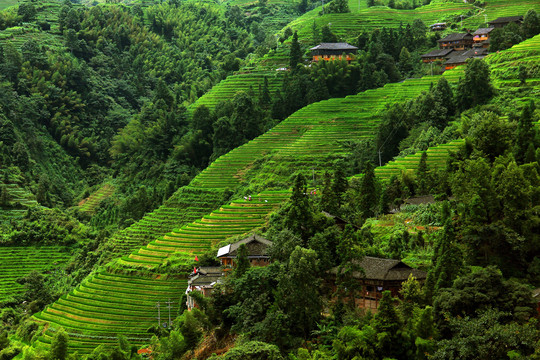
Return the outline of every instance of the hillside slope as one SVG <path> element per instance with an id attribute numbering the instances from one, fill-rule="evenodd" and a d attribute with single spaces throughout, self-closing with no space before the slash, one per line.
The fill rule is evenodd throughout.
<path id="1" fill-rule="evenodd" d="M 386 104 L 403 101 L 428 89 L 438 77 L 427 77 L 388 85 L 383 88 L 340 99 L 333 99 L 311 105 L 299 111 L 265 134 L 221 157 L 194 179 L 189 187 L 182 188 L 166 204 L 125 232 L 134 234 L 144 228 L 146 240 L 151 236 L 154 241 L 118 261 L 116 266 L 92 276 L 65 298 L 36 315 L 35 319 L 49 324 L 47 331 L 38 343 L 39 347 L 48 348 L 52 334 L 62 325 L 77 340 L 73 349 L 85 354 L 102 342 L 108 343 L 115 333 L 120 331 L 136 345 L 143 345 L 149 337 L 143 335 L 146 328 L 154 323 L 153 316 L 137 317 L 139 313 L 152 314 L 157 301 L 164 301 L 169 297 L 178 299 L 185 285 L 181 280 L 166 282 L 163 275 L 141 276 L 135 272 L 130 276 L 117 267 L 153 268 L 158 273 L 169 264 L 168 259 L 176 265 L 192 265 L 194 255 L 227 238 L 248 232 L 264 224 L 268 214 L 287 198 L 291 175 L 295 172 L 309 170 L 316 165 L 317 175 L 333 166 L 332 160 L 346 155 L 348 150 L 339 143 L 345 133 L 350 140 L 372 136 Z M 205 216 L 199 215 L 200 220 L 174 231 L 172 226 L 166 236 L 159 235 L 175 221 L 160 219 L 173 201 L 182 201 L 182 196 L 190 192 L 194 195 L 184 207 L 176 207 L 172 219 L 186 219 L 197 211 L 204 211 L 196 205 L 210 196 L 214 200 L 228 189 L 241 189 L 246 194 L 253 195 L 253 201 L 237 200 Z M 120 273 L 125 278 L 116 287 L 99 281 L 103 277 L 117 277 Z M 446 74 L 450 81 L 455 81 L 461 72 L 453 71 Z M 146 295 L 134 302 L 134 293 Z M 118 246 L 123 246 L 125 241 L 117 237 Z M 73 301 L 81 293 L 85 300 Z M 119 330 L 129 324 L 131 330 Z"/>

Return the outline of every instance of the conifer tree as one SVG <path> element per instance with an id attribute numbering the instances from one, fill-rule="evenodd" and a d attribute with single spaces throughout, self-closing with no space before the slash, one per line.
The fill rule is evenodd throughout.
<path id="1" fill-rule="evenodd" d="M 399 358 L 399 355 L 402 350 L 398 332 L 401 327 L 401 321 L 393 305 L 393 299 L 390 291 L 387 290 L 383 292 L 379 305 L 378 311 L 373 321 L 374 328 L 378 335 L 377 349 L 381 358 L 387 357 L 394 358 Z"/>
<path id="2" fill-rule="evenodd" d="M 313 229 L 313 213 L 309 203 L 309 199 L 306 194 L 307 188 L 306 178 L 300 173 L 298 173 L 295 178 L 291 197 L 290 201 L 284 210 L 285 216 L 284 223 L 285 227 L 289 229 L 294 233 L 298 235 L 306 242 Z"/>
<path id="3" fill-rule="evenodd" d="M 377 200 L 375 178 L 374 170 L 373 166 L 371 162 L 367 162 L 365 166 L 365 171 L 364 176 L 361 181 L 360 190 L 359 208 L 362 219 L 366 219 L 375 215 L 374 209 L 376 208 L 377 204 Z"/>
<path id="4" fill-rule="evenodd" d="M 262 108 L 267 109 L 270 105 L 272 101 L 270 94 L 268 80 L 268 79 L 265 75 L 259 102 L 259 104 Z"/>
<path id="5" fill-rule="evenodd" d="M 235 277 L 238 278 L 242 277 L 250 267 L 250 265 L 248 257 L 248 252 L 247 248 L 245 244 L 241 244 L 238 249 L 237 254 L 236 262 Z"/>
<path id="6" fill-rule="evenodd" d="M 298 41 L 298 34 L 296 30 L 293 35 L 292 41 L 290 47 L 289 63 L 289 67 L 291 71 L 295 71 L 297 66 L 297 65 L 302 63 L 302 51 L 300 45 Z"/>
<path id="7" fill-rule="evenodd" d="M 332 195 L 331 195 L 333 199 L 332 203 L 334 211 L 338 211 L 343 204 L 343 196 L 348 188 L 348 182 L 346 177 L 343 162 L 336 163 L 336 169 L 334 173 L 334 178 L 332 184 Z"/>
<path id="8" fill-rule="evenodd" d="M 421 156 L 417 171 L 417 195 L 425 195 L 429 193 L 430 182 L 427 161 L 427 156 L 428 156 L 426 151 L 424 151 Z"/>
<path id="9" fill-rule="evenodd" d="M 523 164 L 525 160 L 526 154 L 531 144 L 534 149 L 535 129 L 533 125 L 534 120 L 533 119 L 535 109 L 535 105 L 533 101 L 532 101 L 522 109 L 521 115 L 518 121 L 518 126 L 516 132 L 516 137 L 514 149 L 514 156 L 516 160 L 519 164 Z"/>

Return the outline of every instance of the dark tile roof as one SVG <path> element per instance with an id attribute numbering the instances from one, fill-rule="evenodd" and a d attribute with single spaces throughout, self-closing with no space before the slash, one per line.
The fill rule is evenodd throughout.
<path id="1" fill-rule="evenodd" d="M 483 48 L 473 48 L 473 49 L 457 52 L 459 53 L 454 56 L 450 57 L 446 62 L 445 64 L 462 64 L 466 63 L 466 60 L 470 58 L 480 58 L 485 56 L 488 54 L 488 50 Z"/>
<path id="2" fill-rule="evenodd" d="M 421 58 L 440 57 L 445 57 L 449 55 L 450 53 L 454 51 L 454 49 L 437 49 L 425 54 L 421 55 Z"/>
<path id="3" fill-rule="evenodd" d="M 222 275 L 207 275 L 205 276 L 200 276 L 193 279 L 189 281 L 189 285 L 192 286 L 206 286 L 211 285 L 216 282 L 224 276 Z"/>
<path id="4" fill-rule="evenodd" d="M 358 50 L 358 48 L 349 44 L 345 42 L 342 42 L 338 43 L 321 43 L 318 45 L 310 49 L 311 51 L 316 50 L 341 50 L 345 51 Z"/>
<path id="5" fill-rule="evenodd" d="M 472 38 L 472 34 L 468 33 L 451 33 L 453 34 L 448 34 L 446 37 L 439 40 L 438 41 L 438 42 L 442 42 L 453 41 L 463 40 L 470 37 L 471 38 Z"/>
<path id="6" fill-rule="evenodd" d="M 479 35 L 488 34 L 496 28 L 490 27 L 488 28 L 480 28 L 476 30 L 473 34 L 474 35 Z"/>
<path id="7" fill-rule="evenodd" d="M 238 248 L 243 244 L 247 245 L 253 243 L 258 243 L 258 246 L 249 246 L 249 256 L 266 256 L 268 253 L 268 249 L 272 244 L 272 242 L 256 234 L 252 234 L 246 238 L 235 243 L 226 246 L 219 249 L 216 257 L 231 256 L 235 257 L 237 253 Z"/>
<path id="8" fill-rule="evenodd" d="M 210 285 L 214 283 L 222 277 L 224 276 L 223 271 L 221 267 L 201 267 L 197 268 L 197 272 L 190 274 L 190 278 L 188 281 L 188 286 L 205 286 Z"/>
<path id="9" fill-rule="evenodd" d="M 379 258 L 366 256 L 359 261 L 358 265 L 364 269 L 364 272 L 354 272 L 353 276 L 358 279 L 376 280 L 397 281 L 403 281 L 407 280 L 410 274 L 411 274 L 420 280 L 426 279 L 427 275 L 424 271 L 412 268 L 399 260 Z M 337 268 L 333 268 L 330 273 L 337 274 Z"/>
<path id="10" fill-rule="evenodd" d="M 488 22 L 488 24 L 496 24 L 503 23 L 518 22 L 523 21 L 523 16 L 519 15 L 521 16 L 500 17 L 492 21 Z"/>

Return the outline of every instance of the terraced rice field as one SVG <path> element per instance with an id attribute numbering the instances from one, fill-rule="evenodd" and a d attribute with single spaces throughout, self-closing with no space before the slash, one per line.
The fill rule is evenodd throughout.
<path id="1" fill-rule="evenodd" d="M 149 276 L 140 275 L 132 276 L 101 272 L 90 277 L 70 293 L 34 316 L 36 320 L 49 323 L 49 327 L 37 343 L 37 347 L 48 349 L 55 332 L 62 326 L 70 335 L 70 352 L 77 351 L 81 354 L 87 354 L 100 344 L 111 345 L 117 344 L 117 335 L 125 335 L 132 344 L 139 346 L 149 343 L 151 336 L 147 331 L 149 327 L 158 325 L 158 310 L 156 306 L 160 302 L 160 327 L 168 320 L 168 312 L 165 302 L 174 301 L 170 316 L 174 319 L 178 312 L 178 302 L 187 287 L 187 280 L 173 277 Z"/>
<path id="2" fill-rule="evenodd" d="M 309 44 L 313 43 L 312 25 L 314 21 L 320 29 L 323 25 L 331 24 L 332 32 L 348 40 L 352 40 L 362 31 L 385 27 L 392 28 L 396 28 L 403 24 L 411 23 L 416 19 L 421 19 L 424 23 L 429 24 L 446 20 L 465 13 L 473 8 L 470 4 L 447 2 L 434 0 L 431 4 L 417 8 L 413 10 L 399 10 L 381 6 L 367 8 L 356 6 L 357 11 L 343 14 L 326 14 L 322 16 L 319 15 L 320 7 L 308 12 L 289 24 L 292 30 L 298 31 L 300 41 Z"/>
<path id="3" fill-rule="evenodd" d="M 540 34 L 521 43 L 516 45 L 510 49 L 499 53 L 490 55 L 486 60 L 490 65 L 492 73 L 492 77 L 496 86 L 501 87 L 519 87 L 520 85 L 518 78 L 519 67 L 523 65 L 531 71 L 530 76 L 527 80 L 527 85 L 536 87 L 540 86 L 540 72 L 537 68 L 540 61 Z"/>
<path id="4" fill-rule="evenodd" d="M 12 6 L 17 5 L 18 1 L 16 0 L 0 0 L 0 10 L 3 10 L 7 8 Z"/>
<path id="5" fill-rule="evenodd" d="M 33 194 L 21 188 L 16 184 L 8 184 L 6 185 L 1 185 L 6 187 L 10 201 L 11 205 L 9 208 L 0 208 L 0 222 L 14 220 L 23 217 L 29 207 L 39 206 Z"/>
<path id="6" fill-rule="evenodd" d="M 87 198 L 83 200 L 78 204 L 80 211 L 88 212 L 91 213 L 95 212 L 95 211 L 101 202 L 114 193 L 114 187 L 109 184 L 105 184 L 99 189 Z"/>
<path id="7" fill-rule="evenodd" d="M 43 21 L 49 23 L 52 28 L 48 31 L 42 31 L 35 23 L 29 23 L 13 27 L 0 31 L 0 42 L 5 41 L 11 41 L 16 48 L 20 48 L 27 40 L 34 39 L 39 42 L 42 46 L 51 47 L 56 47 L 60 44 L 63 44 L 63 40 L 58 32 L 58 16 L 59 9 L 62 5 L 62 1 L 51 0 L 49 1 L 36 4 L 36 8 L 37 12 L 36 17 L 36 21 Z M 0 0 L 0 12 L 2 9 L 2 4 L 5 3 L 7 4 L 13 2 L 10 0 Z M 73 6 L 78 7 L 82 5 L 77 4 L 73 4 Z M 13 5 L 17 5 L 18 1 L 15 1 Z"/>
<path id="8" fill-rule="evenodd" d="M 161 206 L 152 212 L 145 215 L 140 221 L 116 234 L 112 239 L 114 253 L 120 256 L 130 253 L 132 250 L 145 245 L 152 240 L 164 235 L 176 227 L 195 220 L 216 209 L 223 203 L 225 188 L 217 189 L 204 189 L 187 186 L 180 189 Z"/>
<path id="9" fill-rule="evenodd" d="M 283 77 L 282 72 L 274 71 L 256 71 L 252 72 L 241 73 L 230 76 L 223 80 L 195 102 L 189 109 L 194 109 L 201 105 L 205 105 L 211 109 L 212 109 L 222 101 L 225 100 L 231 100 L 237 91 L 243 91 L 247 92 L 252 91 L 257 97 L 259 93 L 259 89 L 263 86 L 265 76 L 268 80 L 268 85 L 270 94 L 274 94 L 276 90 L 281 88 Z"/>
<path id="10" fill-rule="evenodd" d="M 60 268 L 71 256 L 71 249 L 55 246 L 47 246 L 37 247 L 33 246 L 21 247 L 8 246 L 10 247 L 0 247 L 0 300 L 24 292 L 24 287 L 16 282 L 17 279 L 26 275 L 35 270 L 40 272 L 53 271 Z"/>
<path id="11" fill-rule="evenodd" d="M 166 235 L 151 242 L 145 247 L 138 250 L 129 255 L 122 258 L 121 263 L 128 266 L 145 267 L 159 266 L 172 254 L 185 258 L 187 265 L 193 261 L 194 256 L 207 250 L 212 246 L 230 237 L 245 234 L 265 224 L 267 220 L 268 215 L 290 196 L 289 190 L 283 191 L 267 191 L 252 197 L 252 201 L 244 199 L 237 200 L 214 211 L 198 220 L 174 230 Z"/>
<path id="12" fill-rule="evenodd" d="M 383 180 L 387 180 L 394 175 L 398 176 L 403 171 L 410 171 L 415 172 L 417 169 L 423 152 L 418 152 L 418 153 L 401 158 L 397 158 L 383 166 L 375 169 L 376 176 Z M 458 150 L 461 145 L 464 144 L 464 140 L 460 139 L 449 142 L 446 144 L 442 144 L 434 147 L 430 147 L 427 151 L 428 156 L 426 161 L 429 169 L 432 170 L 436 170 L 444 168 L 450 152 L 454 152 Z"/>
<path id="13" fill-rule="evenodd" d="M 266 215 L 288 196 L 289 177 L 295 171 L 308 169 L 317 163 L 317 173 L 333 166 L 329 159 L 346 153 L 347 149 L 339 144 L 340 140 L 358 139 L 372 135 L 386 104 L 406 100 L 419 94 L 437 81 L 438 76 L 411 80 L 341 99 L 333 99 L 311 105 L 297 112 L 270 131 L 220 158 L 193 180 L 189 187 L 182 188 L 161 208 L 140 222 L 148 227 L 146 236 L 153 236 L 151 243 L 119 261 L 125 265 L 153 267 L 162 263 L 173 253 L 180 254 L 188 264 L 195 254 L 228 237 L 241 234 L 259 226 L 265 222 Z M 99 344 L 115 344 L 117 334 L 124 334 L 133 344 L 142 345 L 149 342 L 148 327 L 157 323 L 155 304 L 170 298 L 177 301 L 186 287 L 185 280 L 157 275 L 118 275 L 111 270 L 92 276 L 68 295 L 34 317 L 51 325 L 37 343 L 39 347 L 48 348 L 55 330 L 62 326 L 69 332 L 74 345 L 70 350 L 86 354 Z M 253 196 L 252 201 L 236 200 L 214 212 L 211 204 L 223 203 L 224 189 L 237 189 L 248 180 L 264 189 L 260 197 Z M 462 73 L 459 68 L 443 74 L 454 83 Z M 182 226 L 191 215 L 204 212 L 207 216 L 200 215 L 197 221 L 191 220 L 189 225 Z M 430 149 L 434 162 L 438 152 L 444 150 L 447 146 Z M 414 166 L 414 161 L 408 164 L 406 160 L 397 160 L 406 166 Z M 277 191 L 267 191 L 273 185 L 267 181 L 274 181 Z M 194 208 L 202 201 L 208 201 L 205 206 Z M 168 213 L 172 217 L 164 222 L 163 216 Z M 143 229 L 139 223 L 132 229 Z"/>
<path id="14" fill-rule="evenodd" d="M 529 9 L 533 9 L 540 13 L 540 2 L 535 0 L 521 0 L 517 1 L 499 0 L 488 0 L 484 11 L 480 11 L 474 16 L 463 21 L 464 26 L 478 26 L 490 21 L 494 20 L 499 17 L 503 17 L 523 15 L 524 16 Z"/>

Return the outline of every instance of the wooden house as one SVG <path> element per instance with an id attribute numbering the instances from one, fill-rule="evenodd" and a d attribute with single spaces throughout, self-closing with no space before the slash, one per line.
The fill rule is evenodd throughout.
<path id="1" fill-rule="evenodd" d="M 229 268 L 233 267 L 237 256 L 240 245 L 245 244 L 248 252 L 248 258 L 252 266 L 265 266 L 269 264 L 270 259 L 269 252 L 272 242 L 258 235 L 252 234 L 246 238 L 233 244 L 230 244 L 219 249 L 217 255 L 218 259 L 220 259 L 222 266 Z"/>
<path id="2" fill-rule="evenodd" d="M 421 55 L 421 58 L 424 63 L 428 63 L 433 62 L 438 60 L 445 61 L 450 57 L 450 55 L 454 50 L 453 48 L 449 48 L 447 49 L 440 49 L 434 50 L 428 53 Z"/>
<path id="3" fill-rule="evenodd" d="M 447 24 L 445 23 L 437 23 L 429 25 L 431 31 L 441 31 L 446 29 L 447 28 Z"/>
<path id="4" fill-rule="evenodd" d="M 341 42 L 339 43 L 322 43 L 310 49 L 312 57 L 312 62 L 335 60 L 339 60 L 346 59 L 349 63 L 354 59 L 353 55 L 357 54 L 358 48 L 349 44 L 345 42 Z"/>
<path id="5" fill-rule="evenodd" d="M 186 291 L 187 299 L 187 307 L 189 311 L 194 307 L 198 307 L 195 301 L 190 295 L 191 291 L 198 291 L 202 293 L 205 297 L 210 296 L 212 292 L 214 287 L 220 280 L 224 275 L 224 273 L 221 267 L 202 267 L 198 268 L 195 268 L 193 272 L 189 275 L 188 284 Z"/>
<path id="6" fill-rule="evenodd" d="M 488 48 L 489 46 L 490 33 L 495 29 L 491 27 L 489 28 L 480 28 L 476 30 L 473 34 L 473 47 L 477 47 Z"/>
<path id="7" fill-rule="evenodd" d="M 521 25 L 523 21 L 523 16 L 512 16 L 508 17 L 501 17 L 487 23 L 491 26 L 489 27 L 498 28 L 502 28 L 507 25 L 511 23 L 515 23 L 519 25 Z"/>
<path id="8" fill-rule="evenodd" d="M 454 33 L 448 35 L 442 39 L 438 40 L 440 50 L 441 49 L 445 49 L 464 50 L 472 47 L 473 43 L 474 43 L 473 39 L 473 35 L 469 33 Z"/>
<path id="9" fill-rule="evenodd" d="M 356 264 L 364 270 L 362 271 L 353 272 L 353 277 L 358 280 L 361 286 L 361 298 L 356 301 L 359 307 L 376 309 L 382 296 L 383 291 L 389 290 L 393 297 L 399 297 L 402 284 L 412 275 L 421 283 L 425 281 L 427 273 L 421 270 L 414 269 L 399 260 L 379 258 L 367 256 L 356 262 Z M 330 271 L 331 282 L 335 284 L 338 268 L 335 268 Z"/>
<path id="10" fill-rule="evenodd" d="M 471 58 L 484 58 L 488 53 L 487 49 L 483 48 L 475 48 L 464 51 L 457 51 L 453 52 L 451 57 L 445 62 L 445 70 L 449 70 L 454 68 L 458 66 L 466 64 L 467 60 Z"/>

